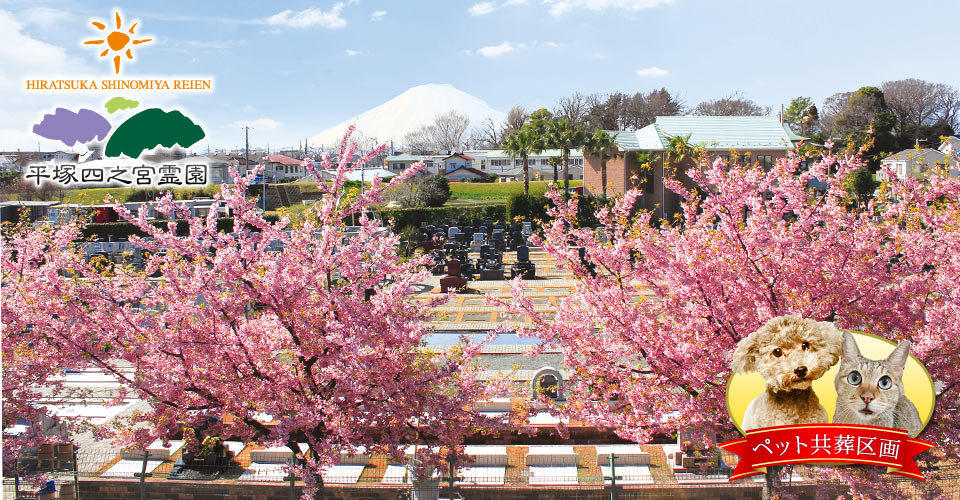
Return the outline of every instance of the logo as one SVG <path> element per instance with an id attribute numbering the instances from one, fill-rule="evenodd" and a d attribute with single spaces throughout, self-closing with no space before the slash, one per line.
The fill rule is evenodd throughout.
<path id="1" fill-rule="evenodd" d="M 84 41 L 84 45 L 101 45 L 106 44 L 107 47 L 99 54 L 101 58 L 108 57 L 112 52 L 115 73 L 119 75 L 122 59 L 121 54 L 125 56 L 128 60 L 134 60 L 133 46 L 145 43 L 151 42 L 153 38 L 134 39 L 135 31 L 139 23 L 135 22 L 125 31 L 123 31 L 123 24 L 120 12 L 116 10 L 115 15 L 115 25 L 116 29 L 112 31 L 104 38 Z M 91 24 L 102 32 L 107 31 L 107 25 L 99 21 L 92 21 Z"/>
<path id="2" fill-rule="evenodd" d="M 209 165 L 201 160 L 189 160 L 182 164 L 176 162 L 154 163 L 140 157 L 161 148 L 189 148 L 204 138 L 206 133 L 197 121 L 180 110 L 143 105 L 149 96 L 133 92 L 210 92 L 213 87 L 213 78 L 145 75 L 119 77 L 123 60 L 133 61 L 139 46 L 156 41 L 152 36 L 137 33 L 141 23 L 124 18 L 118 9 L 109 21 L 91 20 L 100 37 L 82 40 L 82 45 L 95 48 L 99 57 L 109 60 L 114 73 L 105 78 L 80 77 L 28 78 L 25 82 L 25 91 L 63 91 L 88 93 L 99 105 L 89 105 L 71 109 L 57 106 L 32 125 L 32 132 L 40 137 L 59 142 L 68 147 L 83 146 L 94 153 L 82 162 L 65 163 L 58 160 L 56 155 L 42 163 L 28 165 L 24 178 L 33 183 L 52 182 L 63 186 L 138 185 L 206 185 Z"/>
<path id="3" fill-rule="evenodd" d="M 911 344 L 908 340 L 898 344 L 867 333 L 839 329 L 830 322 L 818 322 L 795 315 L 774 318 L 739 342 L 732 356 L 732 374 L 727 385 L 727 407 L 732 421 L 745 437 L 718 445 L 741 457 L 729 480 L 763 473 L 763 468 L 772 465 L 811 463 L 824 465 L 861 464 L 884 465 L 890 473 L 921 480 L 925 479 L 912 457 L 937 445 L 916 438 L 932 417 L 936 396 L 932 379 L 922 363 L 910 353 Z"/>
<path id="4" fill-rule="evenodd" d="M 213 90 L 213 79 L 208 77 L 174 77 L 151 75 L 132 78 L 117 78 L 120 74 L 123 60 L 134 61 L 136 47 L 156 41 L 151 37 L 137 36 L 137 30 L 140 24 L 137 20 L 126 27 L 121 13 L 118 9 L 109 23 L 96 20 L 90 22 L 101 37 L 82 41 L 82 46 L 90 46 L 98 50 L 99 58 L 106 58 L 112 62 L 113 78 L 92 78 L 88 76 L 78 77 L 58 75 L 52 78 L 26 78 L 24 90 L 29 92 L 42 91 L 70 92 L 107 90 L 112 91 L 146 91 L 201 92 L 209 92 Z"/>

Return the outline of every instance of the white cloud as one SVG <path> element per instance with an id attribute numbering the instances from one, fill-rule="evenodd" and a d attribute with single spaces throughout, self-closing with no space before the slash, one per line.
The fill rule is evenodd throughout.
<path id="1" fill-rule="evenodd" d="M 71 18 L 71 14 L 65 11 L 43 6 L 28 8 L 19 14 L 18 18 L 22 19 L 23 23 L 41 27 L 53 27 L 69 21 Z"/>
<path id="2" fill-rule="evenodd" d="M 32 38 L 21 31 L 23 27 L 13 14 L 4 10 L 0 10 L 0 69 L 0 93 L 6 94 L 14 88 L 20 88 L 20 79 L 31 74 L 44 73 L 49 73 L 51 68 L 59 69 L 68 67 L 67 56 L 63 48 Z"/>
<path id="3" fill-rule="evenodd" d="M 665 77 L 669 75 L 669 71 L 655 66 L 644 68 L 636 70 L 636 75 L 642 77 L 647 77 L 656 78 Z"/>
<path id="4" fill-rule="evenodd" d="M 565 45 L 564 44 L 556 42 L 550 41 L 546 41 L 542 43 L 551 48 L 561 48 Z"/>
<path id="5" fill-rule="evenodd" d="M 495 11 L 496 7 L 496 2 L 491 1 L 489 2 L 483 2 L 477 3 L 472 6 L 468 9 L 468 14 L 475 16 L 479 16 L 489 14 Z"/>
<path id="6" fill-rule="evenodd" d="M 55 98 L 49 93 L 28 92 L 24 90 L 26 79 L 84 78 L 89 76 L 83 69 L 98 70 L 96 54 L 87 54 L 81 59 L 70 56 L 64 48 L 31 37 L 24 30 L 29 23 L 36 22 L 25 19 L 22 12 L 14 13 L 0 8 L 0 95 L 5 97 L 0 102 L 0 117 L 4 117 L 0 129 L 0 150 L 36 149 L 39 141 L 41 149 L 70 149 L 58 141 L 46 140 L 32 133 L 32 126 L 57 106 L 73 109 L 84 108 L 99 110 L 102 105 L 100 96 L 93 97 L 79 93 L 57 93 Z M 83 145 L 75 145 L 73 149 L 82 150 Z"/>
<path id="7" fill-rule="evenodd" d="M 331 29 L 340 29 L 345 27 L 347 23 L 341 15 L 344 5 L 341 1 L 333 5 L 329 11 L 324 11 L 318 7 L 313 7 L 295 12 L 292 10 L 284 10 L 266 19 L 265 22 L 270 25 L 280 25 L 295 28 L 305 28 L 315 26 Z"/>
<path id="8" fill-rule="evenodd" d="M 229 126 L 239 128 L 248 126 L 255 130 L 266 131 L 275 130 L 281 126 L 280 122 L 267 118 L 259 118 L 251 120 L 242 120 L 231 123 Z"/>
<path id="9" fill-rule="evenodd" d="M 359 55 L 364 54 L 367 52 L 365 51 L 350 49 L 345 49 L 344 52 L 347 56 L 355 56 Z"/>
<path id="10" fill-rule="evenodd" d="M 522 5 L 526 5 L 528 2 L 528 0 L 507 0 L 503 2 L 504 7 L 505 6 Z"/>
<path id="11" fill-rule="evenodd" d="M 508 41 L 505 41 L 497 45 L 480 47 L 476 52 L 480 55 L 491 58 L 496 58 L 515 51 L 516 50 L 526 47 L 522 44 L 518 44 L 516 45 L 512 44 Z"/>
<path id="12" fill-rule="evenodd" d="M 179 43 L 190 48 L 212 50 L 225 50 L 230 49 L 238 45 L 243 45 L 245 44 L 243 40 L 238 41 L 234 40 L 215 40 L 203 41 L 187 40 Z"/>
<path id="13" fill-rule="evenodd" d="M 378 21 L 382 20 L 385 15 L 387 14 L 387 10 L 375 10 L 371 15 L 371 20 L 374 21 Z"/>
<path id="14" fill-rule="evenodd" d="M 613 9 L 629 11 L 637 11 L 672 4 L 674 0 L 544 0 L 543 3 L 549 5 L 549 11 L 551 15 L 556 16 L 562 15 L 570 11 L 582 8 L 598 12 L 609 9 Z"/>

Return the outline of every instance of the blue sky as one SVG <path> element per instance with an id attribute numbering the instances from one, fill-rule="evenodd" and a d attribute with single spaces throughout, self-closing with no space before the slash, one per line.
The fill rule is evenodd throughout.
<path id="1" fill-rule="evenodd" d="M 184 109 L 204 125 L 212 148 L 241 146 L 243 123 L 253 123 L 252 145 L 286 147 L 394 97 L 411 86 L 426 83 L 449 83 L 503 111 L 518 103 L 530 109 L 553 106 L 557 98 L 578 91 L 585 93 L 618 91 L 633 92 L 665 87 L 691 105 L 737 91 L 774 110 L 800 94 L 819 102 L 831 94 L 889 80 L 913 77 L 960 87 L 960 69 L 954 52 L 960 1 L 890 1 L 666 0 L 504 0 L 487 2 L 370 0 L 272 2 L 152 1 L 110 3 L 74 0 L 56 2 L 0 0 L 0 137 L 0 149 L 36 148 L 37 138 L 30 133 L 30 126 L 58 105 L 95 107 L 116 93 L 75 96 L 25 95 L 22 79 L 57 72 L 112 77 L 109 64 L 79 42 L 97 35 L 89 20 L 109 18 L 118 7 L 126 19 L 140 21 L 139 33 L 153 36 L 154 42 L 137 48 L 135 63 L 123 66 L 125 79 L 145 75 L 200 75 L 216 79 L 213 94 L 156 98 L 153 104 Z M 41 141 L 43 149 L 57 145 Z"/>

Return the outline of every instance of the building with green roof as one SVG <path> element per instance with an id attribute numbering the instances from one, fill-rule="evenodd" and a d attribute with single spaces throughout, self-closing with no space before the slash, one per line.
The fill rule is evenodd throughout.
<path id="1" fill-rule="evenodd" d="M 642 188 L 641 202 L 644 208 L 657 211 L 661 217 L 669 217 L 679 211 L 681 201 L 678 195 L 664 188 L 663 177 L 671 139 L 676 137 L 713 155 L 728 158 L 735 156 L 740 161 L 755 162 L 769 168 L 779 158 L 785 157 L 802 138 L 793 132 L 775 116 L 657 116 L 655 122 L 638 130 L 620 131 L 607 131 L 612 135 L 616 134 L 617 151 L 606 153 L 610 157 L 606 162 L 606 191 L 608 196 L 616 196 L 635 186 Z M 597 194 L 603 192 L 604 178 L 600 158 L 596 155 L 584 155 L 584 185 L 588 193 Z M 690 187 L 692 183 L 682 171 L 695 165 L 695 160 L 687 158 L 677 169 L 680 180 Z M 638 153 L 648 153 L 653 159 L 647 168 L 642 168 L 638 160 Z"/>

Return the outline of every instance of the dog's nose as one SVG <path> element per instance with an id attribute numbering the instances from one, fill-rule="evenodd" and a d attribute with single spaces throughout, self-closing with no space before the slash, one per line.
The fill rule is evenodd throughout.
<path id="1" fill-rule="evenodd" d="M 866 393 L 861 394 L 861 398 L 864 402 L 864 403 L 868 405 L 874 398 L 874 394 L 870 392 L 866 392 Z"/>
<path id="2" fill-rule="evenodd" d="M 794 372 L 798 378 L 803 378 L 806 376 L 807 372 L 807 367 L 803 366 L 799 366 L 801 367 L 796 368 Z"/>

